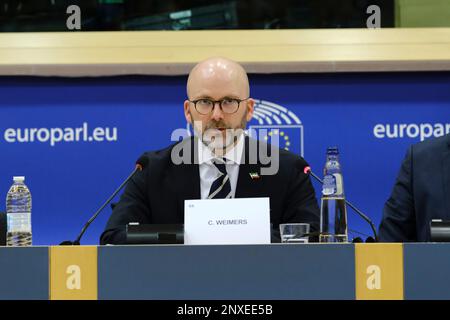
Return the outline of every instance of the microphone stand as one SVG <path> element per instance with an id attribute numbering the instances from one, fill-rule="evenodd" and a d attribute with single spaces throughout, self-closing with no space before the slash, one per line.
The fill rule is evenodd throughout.
<path id="1" fill-rule="evenodd" d="M 96 218 L 99 214 L 112 200 L 117 194 L 128 182 L 135 174 L 136 172 L 141 171 L 143 167 L 141 164 L 137 163 L 136 167 L 123 183 L 117 188 L 114 192 L 105 202 L 95 213 L 88 221 L 84 226 L 75 241 L 64 241 L 59 245 L 80 245 L 80 241 L 85 232 L 90 225 Z"/>

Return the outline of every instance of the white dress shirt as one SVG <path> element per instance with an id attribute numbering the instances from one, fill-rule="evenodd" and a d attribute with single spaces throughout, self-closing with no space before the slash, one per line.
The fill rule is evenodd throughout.
<path id="1" fill-rule="evenodd" d="M 226 162 L 225 166 L 231 185 L 231 198 L 235 198 L 235 195 L 238 177 L 244 143 L 244 135 L 242 134 L 239 138 L 237 144 L 222 157 L 216 157 L 212 151 L 198 138 L 199 166 L 201 199 L 207 199 L 208 197 L 211 186 L 216 179 L 220 176 L 220 172 L 212 162 L 215 159 L 225 158 Z M 222 162 L 220 159 L 218 162 Z"/>

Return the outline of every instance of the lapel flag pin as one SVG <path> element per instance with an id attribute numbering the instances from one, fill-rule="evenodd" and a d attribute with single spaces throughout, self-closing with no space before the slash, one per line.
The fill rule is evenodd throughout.
<path id="1" fill-rule="evenodd" d="M 255 180 L 260 178 L 259 174 L 256 172 L 250 172 L 249 174 L 252 180 Z"/>

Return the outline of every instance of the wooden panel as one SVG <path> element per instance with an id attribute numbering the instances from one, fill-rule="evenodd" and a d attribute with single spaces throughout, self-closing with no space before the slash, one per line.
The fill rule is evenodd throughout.
<path id="1" fill-rule="evenodd" d="M 450 28 L 426 29 L 381 29 L 377 30 L 359 29 L 281 30 L 169 31 L 113 32 L 79 32 L 33 33 L 8 33 L 0 34 L 0 75 L 19 74 L 91 75 L 136 73 L 141 74 L 186 74 L 194 63 L 211 56 L 225 56 L 243 63 L 252 72 L 260 73 L 271 72 L 314 72 L 339 71 L 440 70 L 450 70 Z"/>

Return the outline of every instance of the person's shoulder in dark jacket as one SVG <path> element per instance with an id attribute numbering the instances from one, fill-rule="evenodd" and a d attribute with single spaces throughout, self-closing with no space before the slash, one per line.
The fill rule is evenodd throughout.
<path id="1" fill-rule="evenodd" d="M 382 220 L 379 229 L 379 237 L 381 242 L 396 242 L 429 241 L 429 230 L 428 221 L 433 213 L 429 209 L 433 204 L 427 203 L 427 193 L 433 193 L 441 187 L 440 180 L 442 173 L 442 155 L 450 146 L 450 134 L 441 137 L 428 139 L 410 146 L 403 161 L 391 194 L 384 207 Z M 441 203 L 446 199 L 440 199 Z"/>

